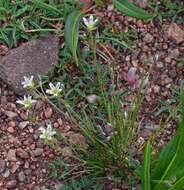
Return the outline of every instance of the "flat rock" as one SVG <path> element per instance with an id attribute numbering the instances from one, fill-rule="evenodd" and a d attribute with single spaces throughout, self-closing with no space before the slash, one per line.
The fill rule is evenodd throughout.
<path id="1" fill-rule="evenodd" d="M 25 93 L 25 89 L 22 88 L 21 81 L 22 81 L 24 76 L 29 76 L 33 75 L 36 79 L 38 79 L 38 75 L 46 75 L 53 65 L 57 64 L 58 59 L 59 39 L 59 38 L 52 35 L 48 36 L 48 37 L 30 41 L 24 44 L 17 48 L 10 50 L 7 55 L 2 58 L 0 58 L 0 78 L 11 86 L 17 94 L 21 95 Z"/>

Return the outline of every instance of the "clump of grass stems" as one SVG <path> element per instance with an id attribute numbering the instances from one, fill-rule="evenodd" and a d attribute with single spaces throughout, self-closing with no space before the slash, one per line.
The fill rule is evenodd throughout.
<path id="1" fill-rule="evenodd" d="M 129 175 L 130 171 L 130 166 L 132 161 L 131 157 L 130 152 L 131 147 L 136 137 L 137 132 L 136 123 L 137 114 L 142 100 L 141 87 L 137 90 L 137 95 L 135 99 L 131 104 L 129 111 L 124 110 L 123 105 L 122 95 L 118 91 L 115 82 L 114 60 L 108 63 L 107 68 L 108 66 L 110 85 L 109 83 L 108 90 L 103 82 L 102 77 L 103 70 L 101 69 L 99 61 L 97 58 L 96 44 L 95 39 L 91 38 L 92 40 L 92 46 L 91 46 L 93 57 L 93 64 L 95 68 L 96 72 L 96 76 L 99 88 L 98 101 L 98 106 L 95 104 L 90 107 L 92 111 L 87 110 L 85 106 L 79 110 L 75 110 L 68 102 L 64 101 L 63 103 L 66 107 L 67 110 L 75 121 L 75 124 L 77 124 L 87 141 L 89 145 L 89 149 L 77 146 L 73 146 L 73 150 L 76 154 L 79 160 L 85 168 L 87 175 L 92 175 L 96 177 L 115 179 L 116 177 L 120 179 L 125 179 Z"/>

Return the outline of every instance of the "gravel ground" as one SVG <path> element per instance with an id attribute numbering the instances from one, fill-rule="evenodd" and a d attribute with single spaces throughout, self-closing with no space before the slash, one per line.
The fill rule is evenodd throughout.
<path id="1" fill-rule="evenodd" d="M 25 190 L 31 189 L 36 190 L 40 189 L 40 187 L 45 187 L 52 184 L 56 184 L 58 183 L 50 179 L 50 170 L 49 165 L 53 159 L 57 158 L 57 156 L 52 149 L 45 145 L 43 141 L 39 137 L 40 133 L 39 128 L 40 126 L 44 126 L 48 121 L 52 122 L 55 129 L 60 131 L 67 136 L 67 134 L 71 134 L 71 140 L 78 136 L 76 132 L 74 137 L 74 133 L 70 132 L 71 128 L 69 123 L 65 120 L 61 119 L 60 115 L 56 114 L 50 106 L 44 102 L 38 101 L 35 107 L 37 112 L 36 117 L 38 125 L 33 126 L 29 124 L 27 120 L 27 116 L 26 112 L 22 108 L 17 106 L 15 102 L 17 98 L 13 92 L 7 88 L 6 84 L 0 82 L 0 90 L 1 94 L 0 99 L 0 189 L 4 190 L 8 189 Z M 67 149 L 64 144 L 61 144 L 62 149 L 62 153 L 64 156 L 68 156 Z M 59 156 L 62 158 L 62 155 Z"/>
<path id="2" fill-rule="evenodd" d="M 114 57 L 117 62 L 116 70 L 117 69 L 119 85 L 120 89 L 125 90 L 130 87 L 127 84 L 127 76 L 128 70 L 132 67 L 136 68 L 137 72 L 137 75 L 141 76 L 142 73 L 147 73 L 149 76 L 144 92 L 144 99 L 143 103 L 139 117 L 139 121 L 143 124 L 153 127 L 157 127 L 163 115 L 156 116 L 161 107 L 161 102 L 168 102 L 172 100 L 174 95 L 173 90 L 176 89 L 179 91 L 181 83 L 184 78 L 184 66 L 179 65 L 179 59 L 183 57 L 184 51 L 184 26 L 176 23 L 174 24 L 168 19 L 163 20 L 163 23 L 160 23 L 157 19 L 157 21 L 148 22 L 138 21 L 136 19 L 125 16 L 118 12 L 114 10 L 111 6 L 107 6 L 107 8 L 102 11 L 98 12 L 97 14 L 101 15 L 103 11 L 103 18 L 102 22 L 104 26 L 106 26 L 111 23 L 113 23 L 113 30 L 118 32 L 119 31 L 127 31 L 130 27 L 137 31 L 138 39 L 136 40 L 135 51 L 136 52 L 126 51 L 122 53 L 117 52 L 114 48 L 110 47 L 108 49 Z M 166 134 L 171 136 L 172 131 L 177 127 L 172 123 L 168 132 L 166 129 Z M 127 101 L 131 102 L 134 97 L 134 93 L 131 93 L 126 97 Z"/>
<path id="3" fill-rule="evenodd" d="M 170 20 L 165 20 L 162 24 L 158 22 L 143 22 L 124 16 L 110 7 L 107 7 L 101 11 L 96 10 L 95 13 L 103 17 L 102 23 L 105 27 L 108 24 L 113 23 L 113 28 L 117 31 L 127 31 L 129 26 L 133 27 L 138 33 L 138 39 L 136 43 L 135 53 L 128 51 L 121 53 L 117 52 L 113 47 L 109 47 L 109 51 L 117 61 L 117 69 L 119 77 L 119 85 L 121 89 L 127 89 L 127 73 L 130 67 L 135 67 L 139 75 L 145 71 L 149 73 L 149 80 L 146 86 L 145 93 L 145 97 L 140 115 L 140 121 L 148 125 L 155 126 L 159 124 L 160 120 L 155 118 L 155 113 L 160 109 L 160 101 L 167 101 L 172 98 L 172 88 L 179 88 L 181 82 L 184 78 L 184 66 L 178 66 L 177 59 L 183 56 L 184 52 L 184 43 L 179 41 L 181 37 L 179 34 L 180 30 L 174 29 L 174 34 L 167 34 L 172 27 Z M 39 138 L 39 126 L 43 126 L 50 119 L 54 127 L 69 136 L 73 136 L 72 140 L 78 143 L 82 138 L 79 133 L 71 131 L 71 125 L 59 115 L 46 103 L 39 101 L 36 105 L 37 117 L 38 125 L 34 126 L 28 124 L 26 111 L 17 106 L 15 102 L 17 98 L 13 91 L 10 90 L 5 83 L 0 82 L 0 189 L 4 190 L 8 189 L 25 190 L 31 189 L 38 190 L 42 187 L 47 186 L 53 183 L 57 185 L 57 182 L 50 179 L 49 174 L 50 174 L 49 163 L 57 156 L 52 149 L 45 145 Z M 5 55 L 7 51 L 6 46 L 0 46 L 0 55 Z M 166 136 L 172 136 L 172 129 L 177 126 L 173 124 L 170 129 L 166 131 Z M 126 99 L 131 101 L 134 95 L 130 94 Z M 184 29 L 184 26 L 177 24 L 179 28 Z M 62 156 L 69 156 L 65 151 Z M 143 138 L 147 135 L 142 134 Z M 63 149 L 66 146 L 62 144 Z"/>

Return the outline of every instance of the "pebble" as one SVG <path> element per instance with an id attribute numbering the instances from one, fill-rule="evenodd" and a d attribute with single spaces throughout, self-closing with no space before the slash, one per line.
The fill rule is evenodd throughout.
<path id="1" fill-rule="evenodd" d="M 10 121 L 8 124 L 9 126 L 13 128 L 14 127 L 16 127 L 16 122 L 14 121 Z"/>
<path id="2" fill-rule="evenodd" d="M 171 23 L 173 24 L 170 24 L 168 31 L 168 37 L 172 39 L 178 44 L 184 41 L 184 31 L 175 23 Z"/>
<path id="3" fill-rule="evenodd" d="M 150 34 L 148 34 L 150 33 L 146 34 L 143 40 L 147 43 L 151 43 L 153 41 L 154 37 Z"/>
<path id="4" fill-rule="evenodd" d="M 37 148 L 34 150 L 33 151 L 34 156 L 37 156 L 35 157 L 42 155 L 43 151 L 43 149 L 41 148 Z"/>
<path id="5" fill-rule="evenodd" d="M 1 173 L 5 170 L 6 164 L 6 162 L 2 159 L 0 159 L 0 173 Z"/>
<path id="6" fill-rule="evenodd" d="M 7 169 L 6 169 L 3 175 L 4 178 L 8 178 L 10 174 L 10 171 Z"/>
<path id="7" fill-rule="evenodd" d="M 29 168 L 29 162 L 27 160 L 24 165 L 24 168 L 27 169 Z"/>
<path id="8" fill-rule="evenodd" d="M 68 125 L 67 125 L 62 129 L 63 133 L 64 131 L 65 133 L 70 131 L 71 127 Z"/>
<path id="9" fill-rule="evenodd" d="M 7 130 L 9 133 L 14 133 L 15 131 L 13 127 L 8 127 Z"/>
<path id="10" fill-rule="evenodd" d="M 23 171 L 22 171 L 21 172 L 20 171 L 18 175 L 18 179 L 20 182 L 24 182 L 26 178 L 26 177 Z"/>
<path id="11" fill-rule="evenodd" d="M 43 148 L 44 146 L 44 141 L 41 139 L 39 139 L 36 144 L 37 147 L 39 148 Z"/>
<path id="12" fill-rule="evenodd" d="M 165 65 L 161 62 L 158 62 L 157 65 L 158 68 L 163 68 L 164 66 Z"/>
<path id="13" fill-rule="evenodd" d="M 172 60 L 171 57 L 166 57 L 165 60 L 166 63 L 171 63 Z"/>
<path id="14" fill-rule="evenodd" d="M 24 122 L 20 122 L 18 126 L 20 129 L 24 129 L 29 123 L 29 121 L 22 121 Z"/>
<path id="15" fill-rule="evenodd" d="M 169 84 L 172 83 L 173 80 L 171 78 L 167 77 L 168 78 L 165 78 L 164 82 L 165 84 Z"/>
<path id="16" fill-rule="evenodd" d="M 169 54 L 171 58 L 176 59 L 180 56 L 180 52 L 179 49 L 175 48 L 177 49 L 173 49 L 169 51 Z"/>
<path id="17" fill-rule="evenodd" d="M 61 118 L 58 118 L 57 121 L 60 126 L 64 125 L 63 124 L 63 122 Z"/>
<path id="18" fill-rule="evenodd" d="M 11 169 L 11 173 L 15 173 L 18 169 L 20 165 L 20 163 L 16 162 L 15 162 L 12 167 Z"/>
<path id="19" fill-rule="evenodd" d="M 69 142 L 72 144 L 79 145 L 83 147 L 83 148 L 87 148 L 88 146 L 87 142 L 86 144 L 86 138 L 85 140 L 84 136 L 79 133 L 77 133 L 69 132 L 68 134 L 69 138 Z"/>
<path id="20" fill-rule="evenodd" d="M 109 4 L 111 5 L 108 5 L 107 9 L 108 11 L 112 11 L 114 8 L 113 4 Z"/>
<path id="21" fill-rule="evenodd" d="M 39 188 L 41 187 L 35 186 L 33 190 L 42 190 Z"/>
<path id="22" fill-rule="evenodd" d="M 12 149 L 10 149 L 7 154 L 7 160 L 10 161 L 17 161 L 16 154 L 16 150 Z"/>
<path id="23" fill-rule="evenodd" d="M 159 93 L 160 91 L 160 86 L 156 85 L 153 87 L 154 94 L 155 93 Z"/>
<path id="24" fill-rule="evenodd" d="M 67 157 L 73 157 L 73 155 L 72 151 L 70 147 L 65 147 L 60 150 L 62 155 L 62 156 Z"/>
<path id="25" fill-rule="evenodd" d="M 53 112 L 52 108 L 50 107 L 46 108 L 46 109 L 44 113 L 46 118 L 48 119 L 52 116 Z"/>
<path id="26" fill-rule="evenodd" d="M 18 156 L 23 159 L 28 159 L 29 158 L 29 154 L 24 150 L 22 148 L 18 148 L 16 151 L 17 156 Z"/>
<path id="27" fill-rule="evenodd" d="M 9 189 L 15 188 L 17 184 L 17 181 L 15 179 L 7 182 L 5 187 Z"/>
<path id="28" fill-rule="evenodd" d="M 18 116 L 18 114 L 14 112 L 10 111 L 5 111 L 5 113 L 4 111 L 5 115 L 9 117 L 9 118 L 13 118 Z"/>
<path id="29" fill-rule="evenodd" d="M 92 94 L 86 97 L 86 98 L 89 104 L 90 102 L 92 104 L 97 102 L 95 101 L 97 101 L 99 97 L 95 94 Z"/>
<path id="30" fill-rule="evenodd" d="M 7 97 L 5 96 L 1 96 L 0 99 L 1 104 L 6 104 L 7 102 Z"/>

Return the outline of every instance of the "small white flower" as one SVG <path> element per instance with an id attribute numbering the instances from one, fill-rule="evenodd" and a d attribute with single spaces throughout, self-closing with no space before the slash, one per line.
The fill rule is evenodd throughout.
<path id="1" fill-rule="evenodd" d="M 96 26 L 98 22 L 98 19 L 95 19 L 94 21 L 93 15 L 90 15 L 89 19 L 83 18 L 83 21 L 86 26 L 88 30 L 88 31 L 92 31 L 96 29 Z"/>
<path id="2" fill-rule="evenodd" d="M 26 96 L 28 97 L 24 96 L 24 97 L 21 101 L 20 99 L 16 101 L 18 103 L 22 105 L 24 105 L 25 108 L 30 108 L 35 102 L 36 104 L 36 100 L 32 99 L 32 96 Z"/>
<path id="3" fill-rule="evenodd" d="M 50 122 L 48 125 L 47 123 L 47 128 L 41 127 L 39 129 L 42 133 L 40 136 L 41 139 L 49 140 L 53 139 L 52 138 L 56 133 L 57 132 L 53 130 Z"/>
<path id="4" fill-rule="evenodd" d="M 24 88 L 34 88 L 34 85 L 33 76 L 28 77 L 24 76 L 24 81 L 21 82 L 21 84 L 22 84 Z"/>
<path id="5" fill-rule="evenodd" d="M 59 82 L 58 81 L 54 87 L 54 84 L 53 83 L 49 83 L 50 89 L 48 89 L 47 88 L 46 93 L 55 96 L 53 97 L 57 97 L 61 92 L 63 88 L 63 84 L 62 84 Z"/>

